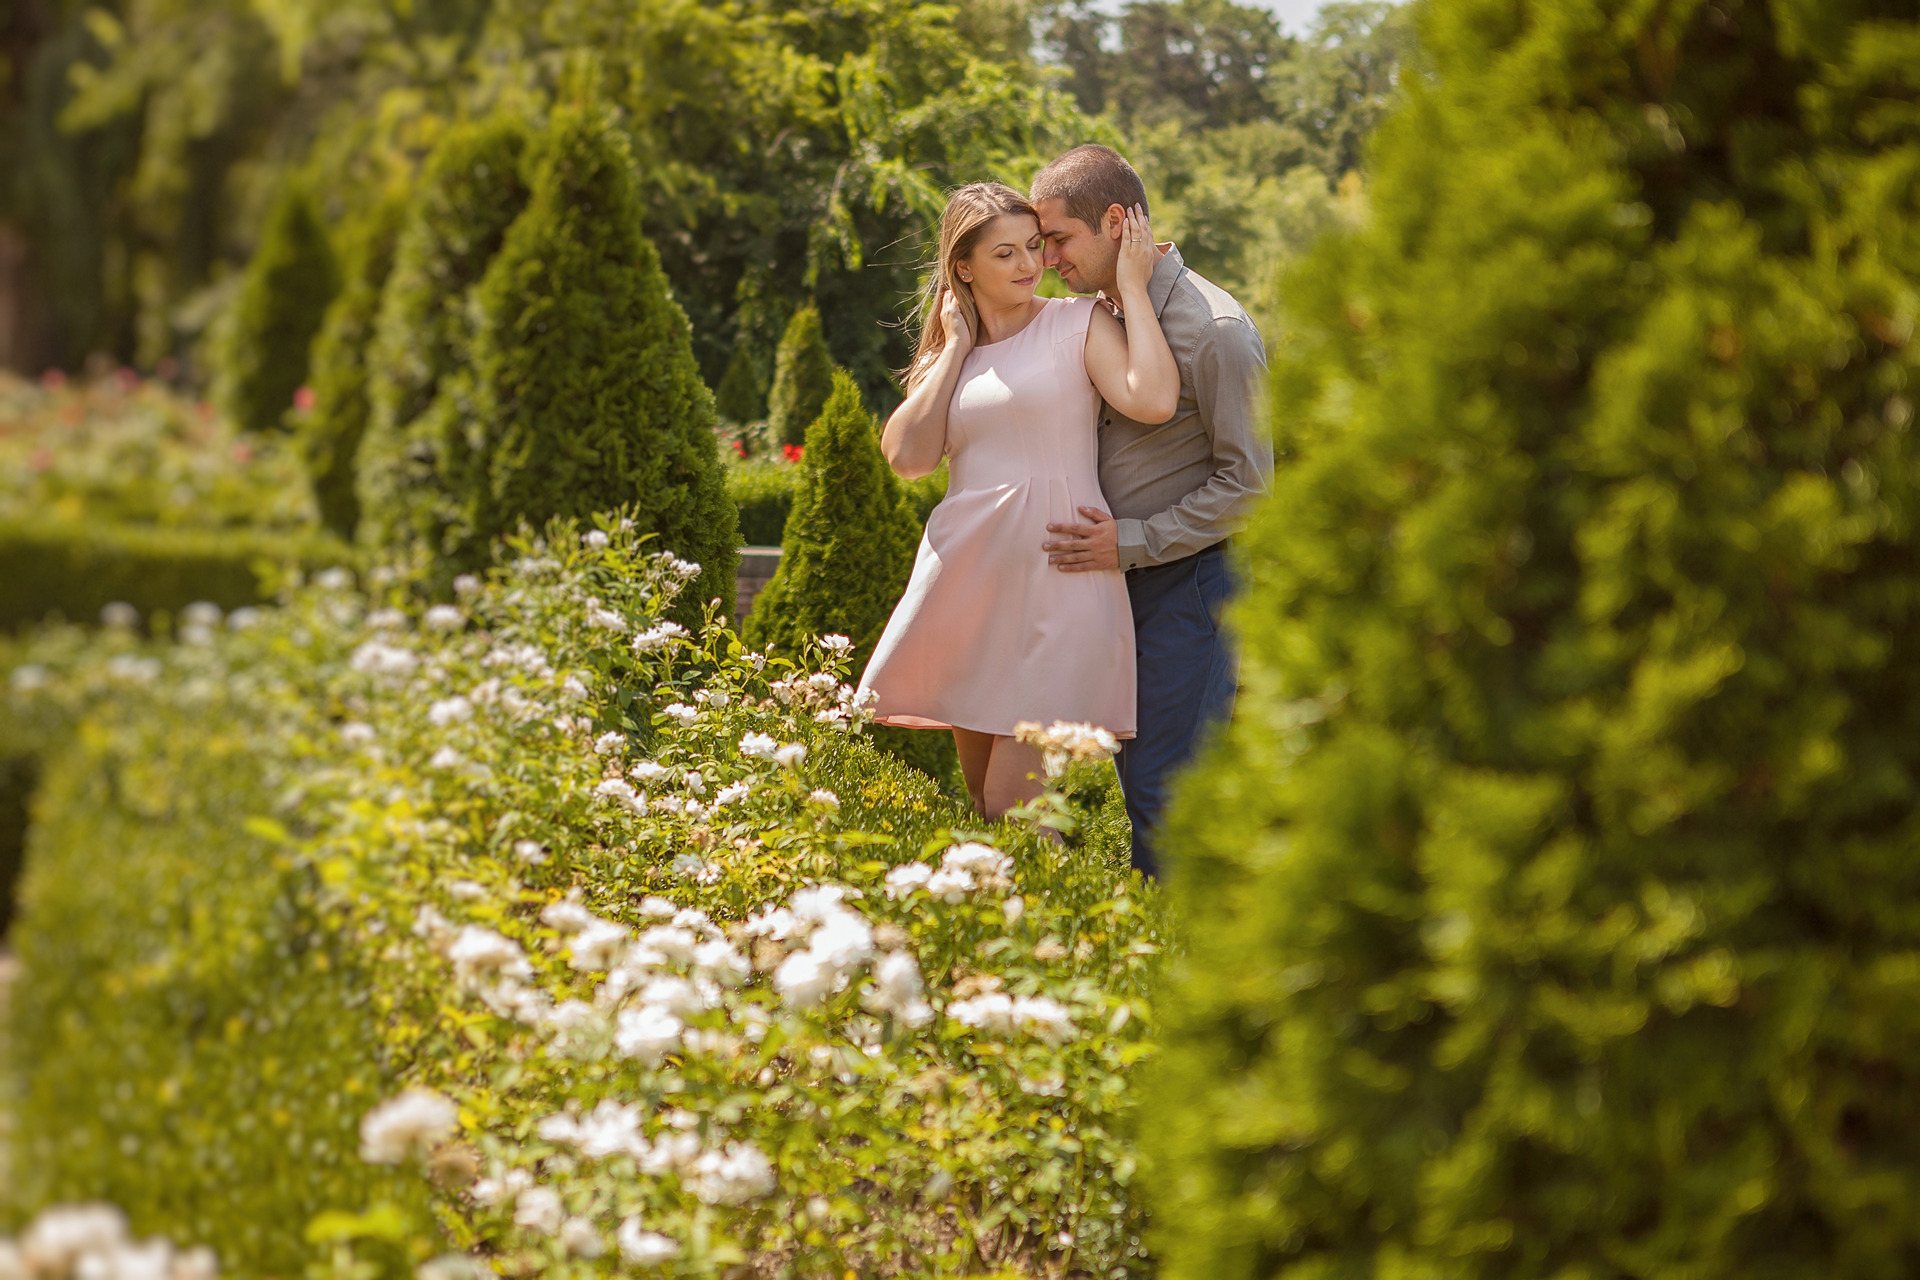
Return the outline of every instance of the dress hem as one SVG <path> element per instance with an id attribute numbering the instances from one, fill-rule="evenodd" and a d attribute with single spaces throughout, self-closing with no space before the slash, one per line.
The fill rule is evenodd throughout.
<path id="1" fill-rule="evenodd" d="M 999 737 L 1014 737 L 1012 733 L 989 729 L 978 729 L 913 715 L 876 716 L 873 723 L 887 727 L 926 730 L 952 730 L 957 728 L 970 732 L 981 733 Z M 1117 740 L 1130 741 L 1137 736 L 1136 731 L 1125 731 L 1112 734 Z"/>

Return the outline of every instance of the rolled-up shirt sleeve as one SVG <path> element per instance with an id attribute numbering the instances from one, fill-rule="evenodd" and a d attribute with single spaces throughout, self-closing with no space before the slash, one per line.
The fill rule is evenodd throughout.
<path id="1" fill-rule="evenodd" d="M 1145 519 L 1118 519 L 1117 539 L 1120 569 L 1129 569 L 1166 563 L 1199 552 L 1239 531 L 1255 501 L 1269 489 L 1273 470 L 1272 444 L 1259 418 L 1266 371 L 1265 349 L 1253 324 L 1239 316 L 1221 316 L 1210 321 L 1196 339 L 1192 357 L 1191 381 L 1201 422 L 1211 441 L 1214 469 L 1206 483 L 1175 504 Z"/>

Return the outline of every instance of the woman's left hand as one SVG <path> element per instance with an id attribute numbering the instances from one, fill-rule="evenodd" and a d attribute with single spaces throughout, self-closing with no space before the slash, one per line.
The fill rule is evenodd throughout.
<path id="1" fill-rule="evenodd" d="M 1116 271 L 1117 286 L 1123 294 L 1133 286 L 1145 291 L 1159 259 L 1149 219 L 1144 209 L 1136 206 L 1126 214 L 1122 228 Z"/>

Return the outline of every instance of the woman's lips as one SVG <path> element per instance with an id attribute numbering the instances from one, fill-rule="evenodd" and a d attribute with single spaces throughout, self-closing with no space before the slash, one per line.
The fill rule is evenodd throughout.
<path id="1" fill-rule="evenodd" d="M 1038 278 L 1037 274 L 1015 279 L 1013 283 L 1022 287 L 1033 284 Z"/>

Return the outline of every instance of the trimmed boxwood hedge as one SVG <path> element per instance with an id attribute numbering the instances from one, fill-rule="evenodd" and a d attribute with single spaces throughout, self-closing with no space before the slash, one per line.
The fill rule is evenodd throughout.
<path id="1" fill-rule="evenodd" d="M 143 526 L 0 519 L 0 631 L 20 630 L 57 616 L 73 622 L 93 622 L 105 604 L 119 600 L 134 605 L 144 617 L 158 611 L 174 612 L 194 601 L 209 601 L 227 609 L 262 601 L 261 569 L 287 566 L 311 569 L 349 562 L 350 548 L 324 534 L 294 535 L 242 529 L 218 530 L 175 529 Z"/>

